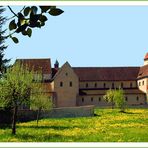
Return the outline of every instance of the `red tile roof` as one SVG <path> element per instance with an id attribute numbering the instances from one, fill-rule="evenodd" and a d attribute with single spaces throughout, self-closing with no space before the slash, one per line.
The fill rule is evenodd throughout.
<path id="1" fill-rule="evenodd" d="M 138 74 L 138 79 L 143 78 L 147 76 L 148 76 L 148 65 L 146 65 L 141 67 L 140 66 L 140 70 Z"/>
<path id="2" fill-rule="evenodd" d="M 137 78 L 140 67 L 75 67 L 73 68 L 75 72 L 78 76 L 81 82 L 82 81 L 121 81 L 136 80 Z"/>
<path id="3" fill-rule="evenodd" d="M 51 74 L 51 63 L 50 59 L 17 59 L 16 62 L 19 61 L 22 63 L 24 64 L 22 65 L 27 65 L 31 71 L 33 69 L 35 71 L 40 71 L 41 70 L 43 74 Z"/>
<path id="4" fill-rule="evenodd" d="M 148 54 L 147 52 L 144 58 L 144 60 L 147 60 L 148 58 Z"/>

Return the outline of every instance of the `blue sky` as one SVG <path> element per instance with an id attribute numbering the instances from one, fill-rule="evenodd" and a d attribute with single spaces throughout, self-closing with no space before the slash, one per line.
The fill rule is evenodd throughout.
<path id="1" fill-rule="evenodd" d="M 144 56 L 148 50 L 148 6 L 57 6 L 65 11 L 62 15 L 55 17 L 49 15 L 48 20 L 45 27 L 41 29 L 34 29 L 33 33 L 31 38 L 16 35 L 20 40 L 19 44 L 14 44 L 9 38 L 5 43 L 9 45 L 5 53 L 7 58 L 12 58 L 12 64 L 16 58 L 51 58 L 52 64 L 53 65 L 56 59 L 60 62 L 60 66 L 67 61 L 74 67 L 85 67 L 90 66 L 97 67 L 110 66 L 108 67 L 117 66 L 139 66 L 143 65 L 143 60 Z M 9 17 L 12 16 L 10 12 L 6 10 L 5 15 Z M 13 10 L 18 10 L 19 7 L 12 6 Z"/>

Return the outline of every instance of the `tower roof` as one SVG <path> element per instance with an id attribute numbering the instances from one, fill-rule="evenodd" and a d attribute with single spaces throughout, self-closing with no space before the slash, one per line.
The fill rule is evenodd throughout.
<path id="1" fill-rule="evenodd" d="M 59 63 L 57 59 L 56 58 L 55 64 L 58 65 L 59 65 Z"/>
<path id="2" fill-rule="evenodd" d="M 144 60 L 147 60 L 148 58 L 148 54 L 147 52 L 144 58 Z"/>

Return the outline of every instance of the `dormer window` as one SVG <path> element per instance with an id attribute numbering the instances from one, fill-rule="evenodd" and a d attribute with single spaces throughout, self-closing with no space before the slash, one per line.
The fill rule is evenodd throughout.
<path id="1" fill-rule="evenodd" d="M 143 73 L 141 71 L 138 76 L 141 76 Z"/>

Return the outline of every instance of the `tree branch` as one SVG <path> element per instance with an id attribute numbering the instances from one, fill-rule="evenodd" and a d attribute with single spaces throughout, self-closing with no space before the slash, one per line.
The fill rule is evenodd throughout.
<path id="1" fill-rule="evenodd" d="M 8 6 L 9 10 L 14 14 L 14 16 L 18 17 L 16 13 L 12 10 L 10 6 Z"/>
<path id="2" fill-rule="evenodd" d="M 12 12 L 14 10 L 10 9 L 12 8 L 9 6 L 8 7 L 11 11 L 14 15 L 14 16 L 11 17 L 6 20 L 10 20 L 15 17 L 17 17 L 15 16 L 17 15 Z M 19 11 L 22 12 L 26 7 L 27 6 L 22 6 L 24 7 Z"/>

